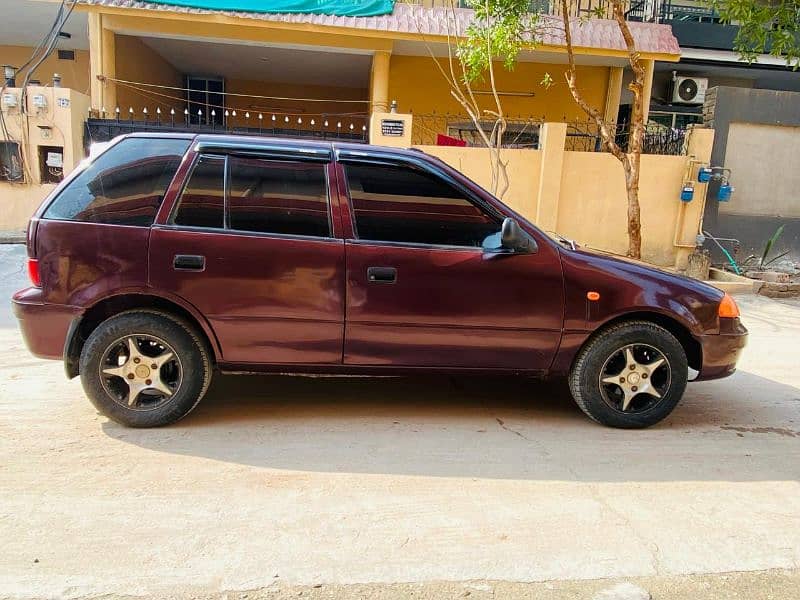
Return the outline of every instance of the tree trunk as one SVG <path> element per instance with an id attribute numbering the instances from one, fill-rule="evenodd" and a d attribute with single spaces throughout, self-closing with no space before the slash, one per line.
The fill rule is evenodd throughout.
<path id="1" fill-rule="evenodd" d="M 627 161 L 623 162 L 625 177 L 628 204 L 627 211 L 627 229 L 629 241 L 629 245 L 627 255 L 632 258 L 637 259 L 641 259 L 641 220 L 639 196 L 640 154 L 627 154 Z"/>

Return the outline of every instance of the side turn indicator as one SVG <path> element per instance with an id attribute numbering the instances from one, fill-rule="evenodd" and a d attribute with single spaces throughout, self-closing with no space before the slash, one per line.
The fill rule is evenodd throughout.
<path id="1" fill-rule="evenodd" d="M 593 301 L 597 301 L 600 299 L 600 295 L 598 292 L 594 291 L 589 291 L 586 296 L 588 300 Z"/>
<path id="2" fill-rule="evenodd" d="M 733 298 L 727 293 L 725 293 L 718 308 L 718 313 L 719 317 L 730 318 L 736 318 L 740 316 L 739 308 Z"/>

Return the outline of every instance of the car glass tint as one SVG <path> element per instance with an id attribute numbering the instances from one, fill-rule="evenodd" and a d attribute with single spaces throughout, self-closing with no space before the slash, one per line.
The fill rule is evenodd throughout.
<path id="1" fill-rule="evenodd" d="M 181 195 L 174 221 L 178 225 L 195 227 L 224 228 L 224 183 L 225 159 L 220 157 L 201 156 L 195 166 Z"/>
<path id="2" fill-rule="evenodd" d="M 147 226 L 152 224 L 168 187 L 190 142 L 184 139 L 126 138 L 104 152 L 62 190 L 44 214 L 44 218 L 109 224 Z"/>
<path id="3" fill-rule="evenodd" d="M 330 236 L 327 185 L 324 164 L 294 161 L 276 161 L 230 156 L 228 160 L 229 176 L 229 227 L 234 230 L 253 232 L 326 237 Z"/>
<path id="4" fill-rule="evenodd" d="M 353 164 L 345 166 L 350 196 L 355 215 L 356 228 L 358 237 L 364 240 L 415 243 L 437 245 L 480 247 L 488 237 L 497 233 L 500 228 L 500 221 L 471 202 L 458 190 L 436 176 L 410 167 Z"/>

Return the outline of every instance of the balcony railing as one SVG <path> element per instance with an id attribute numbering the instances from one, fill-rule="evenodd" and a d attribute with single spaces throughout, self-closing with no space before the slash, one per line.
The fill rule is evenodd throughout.
<path id="1" fill-rule="evenodd" d="M 625 14 L 628 20 L 642 22 L 660 22 L 705 23 L 720 24 L 720 18 L 716 11 L 691 0 L 676 2 L 669 0 L 625 0 Z M 611 2 L 607 0 L 570 0 L 568 14 L 573 17 L 596 17 L 609 19 L 613 18 Z M 561 2 L 557 0 L 530 0 L 531 11 L 556 16 L 562 16 Z M 468 0 L 402 0 L 408 3 L 433 8 L 455 7 L 460 8 L 469 8 Z"/>

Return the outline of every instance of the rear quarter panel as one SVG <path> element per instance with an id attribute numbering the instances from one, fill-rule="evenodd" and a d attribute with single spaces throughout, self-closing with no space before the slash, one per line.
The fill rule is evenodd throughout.
<path id="1" fill-rule="evenodd" d="M 80 222 L 40 220 L 36 240 L 42 284 L 42 298 L 44 302 L 71 306 L 86 307 L 109 295 L 144 288 L 147 280 L 147 257 L 150 228 Z"/>

